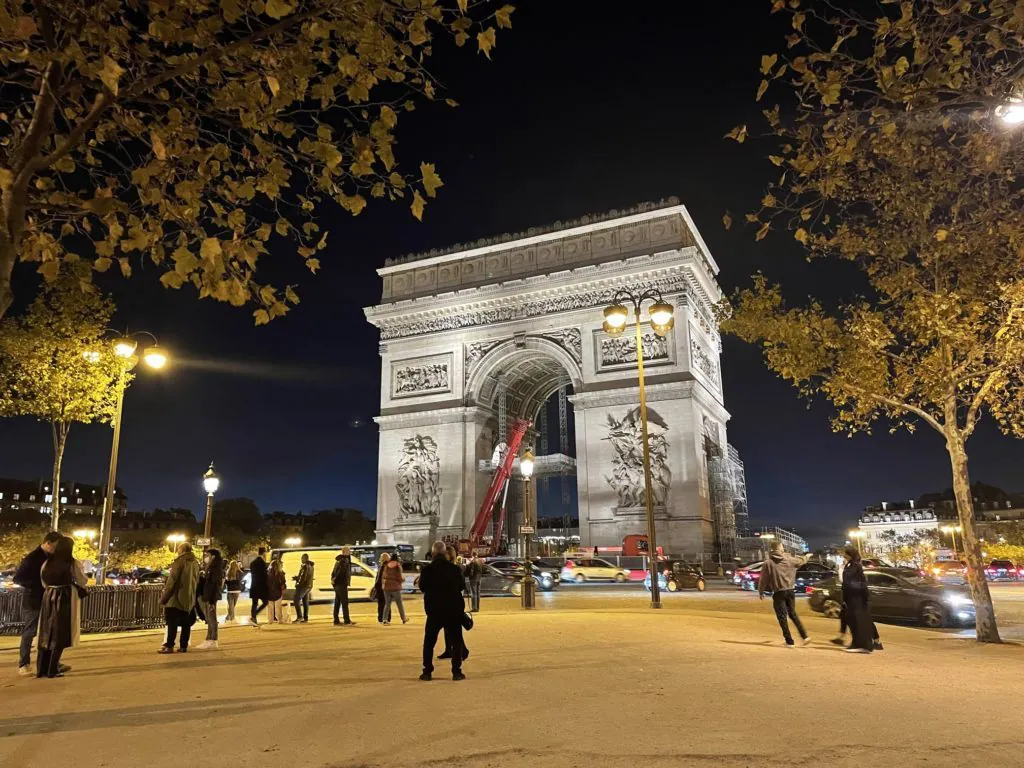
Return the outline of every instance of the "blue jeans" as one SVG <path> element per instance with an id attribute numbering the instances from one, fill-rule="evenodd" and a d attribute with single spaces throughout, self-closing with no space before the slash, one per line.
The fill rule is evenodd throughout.
<path id="1" fill-rule="evenodd" d="M 298 587 L 295 589 L 294 602 L 294 606 L 296 610 L 297 620 L 308 621 L 310 598 L 310 588 L 306 587 Z"/>
<path id="2" fill-rule="evenodd" d="M 21 634 L 19 663 L 19 667 L 31 666 L 31 652 L 32 646 L 37 634 L 41 608 L 24 605 L 23 604 L 21 618 L 24 623 L 24 627 Z"/>

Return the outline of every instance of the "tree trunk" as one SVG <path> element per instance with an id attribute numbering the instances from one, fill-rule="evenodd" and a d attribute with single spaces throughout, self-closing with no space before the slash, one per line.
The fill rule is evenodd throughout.
<path id="1" fill-rule="evenodd" d="M 52 485 L 51 524 L 51 530 L 55 531 L 59 530 L 60 504 L 60 484 L 63 456 L 70 424 L 64 424 L 52 423 L 54 455 Z"/>
<path id="2" fill-rule="evenodd" d="M 990 592 L 985 576 L 981 549 L 975 529 L 975 519 L 968 470 L 968 459 L 962 438 L 957 434 L 952 436 L 947 435 L 947 449 L 950 456 L 954 491 L 961 528 L 962 543 L 967 567 L 968 582 L 976 613 L 976 634 L 978 642 L 1001 643 Z"/>

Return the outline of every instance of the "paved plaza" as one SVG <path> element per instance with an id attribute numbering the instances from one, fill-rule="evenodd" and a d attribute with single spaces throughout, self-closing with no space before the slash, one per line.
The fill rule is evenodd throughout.
<path id="1" fill-rule="evenodd" d="M 781 646 L 769 603 L 731 590 L 666 595 L 663 611 L 650 611 L 639 589 L 566 588 L 542 597 L 540 610 L 524 614 L 513 599 L 486 599 L 475 629 L 468 636 L 467 681 L 455 683 L 440 662 L 432 683 L 417 681 L 423 618 L 420 602 L 412 597 L 410 625 L 378 626 L 367 604 L 356 606 L 357 627 L 334 628 L 323 606 L 308 625 L 225 628 L 220 651 L 157 656 L 158 633 L 89 637 L 65 657 L 75 670 L 59 681 L 17 678 L 12 637 L 0 643 L 0 766 L 24 768 L 59 765 L 161 768 L 165 766 L 490 766 L 549 765 L 565 768 L 612 766 L 958 766 L 1019 764 L 1023 741 L 1020 709 L 1024 647 L 982 647 L 960 633 L 881 624 L 886 651 L 869 656 L 845 654 L 827 642 L 836 626 L 799 604 L 815 644 L 791 651 Z M 1024 589 L 1005 588 L 998 593 L 1000 616 L 1010 637 L 1024 624 Z"/>

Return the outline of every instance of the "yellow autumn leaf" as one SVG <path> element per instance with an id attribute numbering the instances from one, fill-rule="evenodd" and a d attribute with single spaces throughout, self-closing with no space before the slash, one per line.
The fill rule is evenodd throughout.
<path id="1" fill-rule="evenodd" d="M 265 7 L 265 13 L 272 18 L 277 19 L 281 19 L 291 14 L 294 10 L 294 5 L 286 0 L 267 0 Z"/>
<path id="2" fill-rule="evenodd" d="M 460 11 L 464 14 L 468 11 L 468 0 L 458 0 L 458 6 Z"/>
<path id="3" fill-rule="evenodd" d="M 308 258 L 305 263 L 308 269 L 314 274 L 320 269 L 320 263 L 319 259 L 313 258 Z"/>
<path id="4" fill-rule="evenodd" d="M 511 28 L 512 25 L 510 17 L 516 8 L 511 5 L 506 5 L 495 12 L 495 19 L 499 28 Z"/>
<path id="5" fill-rule="evenodd" d="M 390 106 L 386 105 L 381 107 L 380 118 L 382 123 L 389 128 L 394 128 L 397 123 L 397 114 Z"/>
<path id="6" fill-rule="evenodd" d="M 185 283 L 185 277 L 176 272 L 170 271 L 163 274 L 160 279 L 160 283 L 166 288 L 178 289 Z"/>
<path id="7" fill-rule="evenodd" d="M 496 33 L 494 28 L 489 28 L 477 34 L 478 50 L 490 59 L 490 52 L 496 45 Z"/>
<path id="8" fill-rule="evenodd" d="M 418 190 L 414 190 L 412 203 L 410 207 L 413 214 L 418 220 L 422 221 L 425 204 L 425 200 L 420 194 Z"/>
<path id="9" fill-rule="evenodd" d="M 42 263 L 38 269 L 38 273 L 42 275 L 47 282 L 51 282 L 58 277 L 60 270 L 60 262 L 56 260 L 49 260 Z"/>
<path id="10" fill-rule="evenodd" d="M 100 257 L 94 260 L 93 268 L 100 273 L 105 272 L 112 266 L 112 260 L 107 257 Z"/>
<path id="11" fill-rule="evenodd" d="M 436 172 L 435 165 L 431 163 L 421 163 L 420 168 L 422 185 L 428 197 L 432 198 L 436 197 L 436 190 L 441 187 L 443 183 L 440 177 Z"/>
<path id="12" fill-rule="evenodd" d="M 934 236 L 937 241 L 942 242 L 946 240 L 948 236 L 948 230 L 940 228 L 936 231 Z"/>
<path id="13" fill-rule="evenodd" d="M 219 239 L 215 237 L 209 237 L 203 240 L 200 250 L 200 255 L 205 259 L 213 259 L 222 253 L 222 249 Z"/>
<path id="14" fill-rule="evenodd" d="M 736 126 L 725 135 L 725 138 L 733 139 L 739 143 L 743 143 L 747 135 L 747 126 L 745 125 Z"/>
<path id="15" fill-rule="evenodd" d="M 270 314 L 264 309 L 258 309 L 253 312 L 255 326 L 268 324 L 270 320 Z"/>
<path id="16" fill-rule="evenodd" d="M 897 60 L 895 64 L 895 71 L 897 76 L 901 76 L 906 73 L 909 68 L 909 62 L 906 56 L 900 56 Z"/>
<path id="17" fill-rule="evenodd" d="M 150 135 L 152 149 L 155 156 L 160 160 L 165 160 L 167 156 L 167 150 L 160 136 L 153 131 Z"/>
<path id="18" fill-rule="evenodd" d="M 291 286 L 285 287 L 285 296 L 286 300 L 294 305 L 298 305 L 300 302 L 299 296 L 296 293 Z"/>
<path id="19" fill-rule="evenodd" d="M 287 236 L 289 231 L 290 227 L 288 220 L 282 217 L 277 220 L 275 224 L 275 230 L 279 235 L 283 236 Z"/>
<path id="20" fill-rule="evenodd" d="M 339 203 L 347 210 L 354 215 L 359 215 L 366 206 L 366 200 L 359 194 L 349 196 L 342 193 L 339 198 Z"/>
<path id="21" fill-rule="evenodd" d="M 764 222 L 757 232 L 755 236 L 755 240 L 758 241 L 763 240 L 767 235 L 770 229 L 770 225 L 768 222 Z"/>
<path id="22" fill-rule="evenodd" d="M 807 231 L 803 228 L 798 228 L 794 233 L 794 239 L 802 244 L 806 245 L 809 240 L 809 236 Z"/>
<path id="23" fill-rule="evenodd" d="M 280 86 L 279 82 L 277 78 L 271 75 L 267 75 L 266 79 L 268 87 L 272 94 L 272 96 L 276 97 L 280 90 Z"/>
<path id="24" fill-rule="evenodd" d="M 116 96 L 118 93 L 119 77 L 123 74 L 124 70 L 115 60 L 108 56 L 104 56 L 102 60 L 102 66 L 99 72 L 99 78 L 104 85 Z"/>
<path id="25" fill-rule="evenodd" d="M 728 211 L 722 217 L 723 226 L 726 230 L 730 230 L 733 222 L 732 218 Z"/>
<path id="26" fill-rule="evenodd" d="M 762 55 L 761 60 L 761 72 L 764 76 L 770 74 L 776 63 L 778 58 L 777 54 L 772 54 L 770 55 Z"/>
<path id="27" fill-rule="evenodd" d="M 21 16 L 16 20 L 15 27 L 15 34 L 18 38 L 26 40 L 36 34 L 38 30 L 36 24 L 32 18 L 28 16 Z"/>
<path id="28" fill-rule="evenodd" d="M 764 94 L 768 90 L 769 82 L 766 80 L 762 80 L 759 85 L 756 96 L 756 101 L 760 101 Z"/>

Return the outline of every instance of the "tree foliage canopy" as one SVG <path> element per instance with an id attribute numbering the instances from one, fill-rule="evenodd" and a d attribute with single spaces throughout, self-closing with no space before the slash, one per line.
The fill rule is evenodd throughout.
<path id="1" fill-rule="evenodd" d="M 257 267 L 274 239 L 287 241 L 314 274 L 327 238 L 315 219 L 329 199 L 357 216 L 372 198 L 405 199 L 418 219 L 442 182 L 433 164 L 425 162 L 409 174 L 397 164 L 394 132 L 401 112 L 413 109 L 417 98 L 436 99 L 441 85 L 425 67 L 437 39 L 448 38 L 460 47 L 473 38 L 478 51 L 490 58 L 498 28 L 511 26 L 512 7 L 478 0 L 73 0 L 25 3 L 0 0 L 0 62 L 5 70 L 0 139 L 0 317 L 11 303 L 10 277 L 16 259 L 33 263 L 50 280 L 67 264 L 87 257 L 96 272 L 117 267 L 125 277 L 146 262 L 154 263 L 165 287 L 193 286 L 198 293 L 237 306 L 254 305 L 257 324 L 281 315 L 300 300 L 291 286 L 274 286 L 258 278 Z"/>

